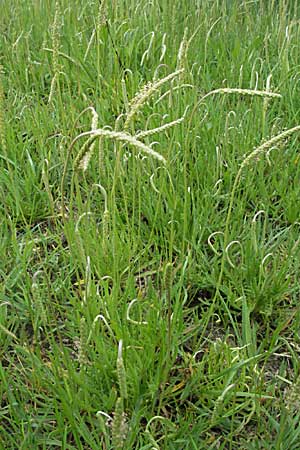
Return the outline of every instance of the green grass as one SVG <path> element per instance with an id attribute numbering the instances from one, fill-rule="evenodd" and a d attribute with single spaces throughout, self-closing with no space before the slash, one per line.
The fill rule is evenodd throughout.
<path id="1" fill-rule="evenodd" d="M 0 0 L 0 60 L 1 68 L 0 111 L 0 449 L 112 449 L 187 449 L 300 450 L 299 360 L 300 352 L 299 270 L 300 176 L 299 131 L 283 132 L 300 125 L 299 74 L 300 6 L 297 1 L 132 0 L 107 2 L 72 0 L 48 1 Z M 158 87 L 141 103 L 132 101 L 149 81 Z M 182 118 L 179 122 L 148 135 L 143 133 Z M 259 95 L 260 90 L 282 95 L 273 98 Z M 225 92 L 227 88 L 256 91 L 251 93 Z M 158 81 L 181 69 L 185 69 L 162 84 Z M 84 160 L 87 170 L 80 170 Z"/>

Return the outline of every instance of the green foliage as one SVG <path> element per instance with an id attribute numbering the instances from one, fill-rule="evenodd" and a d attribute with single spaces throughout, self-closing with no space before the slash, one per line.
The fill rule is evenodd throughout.
<path id="1" fill-rule="evenodd" d="M 205 0 L 47 1 L 12 0 L 0 3 L 0 344 L 0 448 L 7 449 L 191 449 L 299 449 L 299 260 L 299 69 L 300 10 L 298 2 Z"/>

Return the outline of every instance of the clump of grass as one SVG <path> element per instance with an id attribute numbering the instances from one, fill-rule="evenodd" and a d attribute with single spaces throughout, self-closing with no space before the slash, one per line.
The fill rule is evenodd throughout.
<path id="1" fill-rule="evenodd" d="M 43 448 L 47 446 L 99 449 L 160 448 L 172 449 L 253 448 L 294 448 L 299 440 L 297 335 L 299 323 L 297 275 L 299 271 L 298 176 L 297 142 L 294 134 L 288 153 L 280 156 L 288 136 L 255 149 L 255 153 L 244 158 L 242 173 L 237 175 L 242 149 L 291 123 L 297 115 L 297 56 L 299 6 L 273 0 L 271 9 L 262 2 L 214 2 L 207 0 L 195 2 L 192 15 L 189 1 L 174 0 L 171 13 L 168 1 L 155 2 L 79 1 L 69 8 L 67 1 L 35 2 L 13 0 L 1 4 L 1 60 L 5 69 L 3 103 L 4 138 L 0 139 L 0 216 L 0 311 L 0 350 L 1 443 L 4 448 Z M 62 193 L 70 199 L 68 221 L 61 222 L 57 206 Z M 49 58 L 39 52 L 49 39 L 48 16 L 51 21 Z M 255 162 L 271 153 L 268 145 L 275 147 L 267 168 Z M 63 163 L 65 179 L 72 158 L 70 187 L 60 179 Z M 241 181 L 251 166 L 257 174 L 248 184 Z M 270 81 L 270 70 L 283 95 L 281 102 Z M 141 76 L 152 81 L 131 99 L 131 93 L 140 91 Z M 136 141 L 156 152 L 158 158 L 136 146 Z M 49 106 L 44 104 L 48 82 L 52 89 Z M 224 108 L 232 98 L 234 109 L 227 114 Z M 121 338 L 127 343 L 123 350 L 115 351 Z M 76 121 L 77 110 L 88 116 Z M 228 234 L 223 233 L 229 211 Z M 170 73 L 165 83 L 160 73 Z M 264 220 L 256 220 L 264 210 Z M 224 268 L 218 282 L 223 257 Z M 291 220 L 285 210 L 292 209 Z M 239 86 L 240 90 L 223 86 Z"/>
<path id="2" fill-rule="evenodd" d="M 72 141 L 67 152 L 61 183 L 62 209 L 64 215 L 64 186 L 67 168 L 71 153 L 75 144 L 80 139 L 85 137 L 89 138 L 84 143 L 77 154 L 74 163 L 74 171 L 80 169 L 86 171 L 95 149 L 95 140 L 99 139 L 99 163 L 102 174 L 104 167 L 103 144 L 103 139 L 109 139 L 115 142 L 127 143 L 149 156 L 154 158 L 166 164 L 165 158 L 159 153 L 153 150 L 150 146 L 143 143 L 140 139 L 162 132 L 181 123 L 186 118 L 187 107 L 183 116 L 175 120 L 150 130 L 141 131 L 133 135 L 128 133 L 128 129 L 135 115 L 149 98 L 163 85 L 184 72 L 184 69 L 180 69 L 157 81 L 149 83 L 137 93 L 129 105 L 127 102 L 127 92 L 125 96 L 126 116 L 125 122 L 123 127 L 123 131 L 116 131 L 119 127 L 119 122 L 122 117 L 122 115 L 116 119 L 115 128 L 115 132 L 104 128 L 97 128 L 98 122 L 98 115 L 93 107 L 86 108 L 80 115 L 90 109 L 93 115 L 92 122 L 92 127 L 91 131 L 81 133 Z M 119 151 L 115 146 L 115 151 Z M 123 87 L 123 93 L 125 88 Z"/>
<path id="3" fill-rule="evenodd" d="M 224 247 L 226 248 L 228 245 L 230 224 L 234 201 L 236 193 L 237 188 L 239 184 L 243 170 L 253 161 L 257 162 L 261 156 L 267 152 L 270 148 L 274 147 L 284 141 L 290 137 L 295 133 L 300 131 L 300 125 L 299 125 L 282 132 L 261 144 L 261 145 L 252 151 L 243 161 L 239 169 L 235 178 L 230 197 L 225 226 L 224 235 Z M 217 285 L 216 296 L 218 295 L 218 291 L 221 285 L 224 271 L 224 266 L 225 262 L 226 254 L 224 253 L 221 266 L 218 283 Z"/>
<path id="4" fill-rule="evenodd" d="M 65 214 L 64 197 L 64 187 L 67 167 L 71 152 L 75 144 L 80 138 L 88 136 L 88 138 L 84 144 L 81 148 L 75 159 L 74 166 L 74 170 L 78 169 L 82 165 L 82 161 L 88 154 L 90 160 L 91 154 L 91 147 L 97 138 L 105 138 L 110 139 L 116 142 L 122 142 L 127 143 L 131 145 L 140 150 L 146 154 L 157 159 L 165 164 L 166 162 L 165 158 L 162 155 L 155 151 L 153 149 L 129 134 L 124 132 L 120 132 L 112 131 L 104 129 L 99 129 L 86 132 L 82 133 L 75 138 L 71 144 L 68 150 L 63 172 L 62 177 L 61 184 L 62 206 L 63 215 Z"/>
<path id="5" fill-rule="evenodd" d="M 226 243 L 228 239 L 228 235 L 229 227 L 233 205 L 234 200 L 236 192 L 243 170 L 253 161 L 258 162 L 259 158 L 264 154 L 271 148 L 274 147 L 290 137 L 295 133 L 300 131 L 300 125 L 299 125 L 282 132 L 261 144 L 261 145 L 252 151 L 243 161 L 236 175 L 231 193 L 229 206 L 227 214 L 224 237 L 224 242 Z"/>

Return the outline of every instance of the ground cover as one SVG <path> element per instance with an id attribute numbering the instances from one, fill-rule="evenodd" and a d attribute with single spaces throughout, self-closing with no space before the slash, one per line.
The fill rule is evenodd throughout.
<path id="1" fill-rule="evenodd" d="M 0 449 L 250 449 L 278 449 L 295 450 L 300 448 L 299 399 L 300 390 L 299 367 L 300 340 L 299 283 L 300 166 L 299 149 L 300 114 L 299 73 L 300 10 L 297 2 L 273 1 L 128 0 L 107 2 L 72 0 L 48 1 L 2 0 L 0 24 L 0 234 Z"/>

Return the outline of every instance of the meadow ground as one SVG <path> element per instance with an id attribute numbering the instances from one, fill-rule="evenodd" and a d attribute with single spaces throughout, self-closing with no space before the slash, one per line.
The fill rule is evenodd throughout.
<path id="1" fill-rule="evenodd" d="M 297 1 L 153 0 L 73 1 L 0 0 L 0 80 L 0 285 L 0 449 L 135 450 L 263 449 L 300 450 L 299 301 L 300 158 L 299 154 L 300 108 L 300 6 Z"/>

